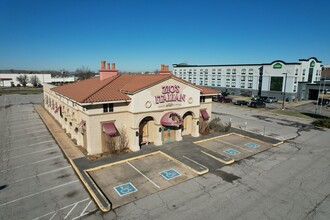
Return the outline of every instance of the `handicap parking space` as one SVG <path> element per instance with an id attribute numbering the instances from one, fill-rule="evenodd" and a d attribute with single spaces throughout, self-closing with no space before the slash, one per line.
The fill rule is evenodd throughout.
<path id="1" fill-rule="evenodd" d="M 231 158 L 237 161 L 271 148 L 273 145 L 269 143 L 255 139 L 239 134 L 233 133 L 225 135 L 216 137 L 201 141 L 195 143 L 202 147 L 217 153 Z"/>
<path id="2" fill-rule="evenodd" d="M 197 176 L 197 174 L 183 164 L 179 162 L 162 152 L 158 151 L 153 153 L 110 164 L 102 165 L 104 166 L 89 169 L 85 171 L 97 187 L 101 190 L 111 203 L 113 208 L 115 208 L 167 188 L 180 183 Z"/>

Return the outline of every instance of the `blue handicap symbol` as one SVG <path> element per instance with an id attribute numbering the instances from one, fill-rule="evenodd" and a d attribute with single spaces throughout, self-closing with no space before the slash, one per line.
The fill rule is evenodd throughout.
<path id="1" fill-rule="evenodd" d="M 126 183 L 115 187 L 114 188 L 119 195 L 120 196 L 124 196 L 128 194 L 136 192 L 137 190 L 132 183 L 128 182 L 130 183 Z"/>
<path id="2" fill-rule="evenodd" d="M 228 149 L 223 151 L 228 154 L 235 155 L 240 154 L 240 152 L 233 149 Z"/>
<path id="3" fill-rule="evenodd" d="M 181 176 L 181 174 L 177 171 L 173 169 L 171 169 L 164 171 L 160 172 L 160 174 L 164 179 L 169 180 L 175 178 L 179 176 Z"/>
<path id="4" fill-rule="evenodd" d="M 261 145 L 251 142 L 247 143 L 244 145 L 250 148 L 256 148 L 260 146 Z"/>

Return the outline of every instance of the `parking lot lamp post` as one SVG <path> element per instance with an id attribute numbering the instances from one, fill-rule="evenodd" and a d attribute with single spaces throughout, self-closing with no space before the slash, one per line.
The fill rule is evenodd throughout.
<path id="1" fill-rule="evenodd" d="M 282 110 L 284 110 L 284 105 L 285 99 L 286 89 L 287 77 L 287 73 L 282 73 L 285 74 L 284 90 L 283 95 Z"/>

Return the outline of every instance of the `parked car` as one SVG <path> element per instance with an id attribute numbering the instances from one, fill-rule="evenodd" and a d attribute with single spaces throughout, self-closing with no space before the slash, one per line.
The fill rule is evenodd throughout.
<path id="1" fill-rule="evenodd" d="M 250 103 L 244 100 L 237 100 L 232 104 L 237 105 L 242 105 L 240 106 L 244 105 L 248 105 Z"/>
<path id="2" fill-rule="evenodd" d="M 269 97 L 264 101 L 268 103 L 273 103 L 278 102 L 278 99 L 274 97 Z"/>
<path id="3" fill-rule="evenodd" d="M 232 101 L 232 99 L 224 96 L 219 96 L 221 95 L 217 96 L 214 96 L 212 99 L 212 101 L 216 102 L 227 103 L 231 103 Z"/>
<path id="4" fill-rule="evenodd" d="M 260 101 L 252 101 L 249 105 L 249 107 L 260 108 L 265 108 L 266 106 L 266 104 L 264 102 Z"/>
<path id="5" fill-rule="evenodd" d="M 269 97 L 265 96 L 255 96 L 257 97 L 252 97 L 251 100 L 254 101 L 260 101 L 265 102 L 265 100 Z"/>

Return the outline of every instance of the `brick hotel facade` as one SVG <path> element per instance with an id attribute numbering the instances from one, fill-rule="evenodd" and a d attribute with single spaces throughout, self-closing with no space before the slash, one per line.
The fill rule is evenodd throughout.
<path id="1" fill-rule="evenodd" d="M 195 137 L 199 136 L 199 120 L 209 120 L 211 115 L 212 101 L 212 96 L 217 95 L 219 91 L 192 84 L 171 74 L 168 67 L 162 64 L 160 73 L 151 75 L 143 74 L 119 74 L 113 62 L 110 69 L 110 63 L 101 62 L 100 76 L 74 83 L 56 87 L 49 85 L 44 86 L 44 106 L 70 136 L 91 155 L 106 152 L 109 139 L 120 136 L 122 131 L 127 135 L 130 150 L 135 151 L 140 149 L 141 144 L 148 143 L 159 145 L 172 141 L 181 141 L 183 136 L 188 135 Z"/>

